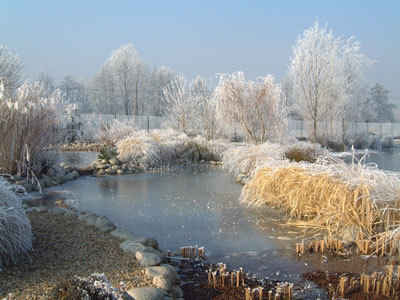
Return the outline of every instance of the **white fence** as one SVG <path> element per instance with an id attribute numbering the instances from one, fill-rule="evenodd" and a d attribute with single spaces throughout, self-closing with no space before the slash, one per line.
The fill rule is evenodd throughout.
<path id="1" fill-rule="evenodd" d="M 121 121 L 134 120 L 135 125 L 140 129 L 145 130 L 162 129 L 163 124 L 167 122 L 169 118 L 156 116 L 136 116 L 96 114 L 80 114 L 78 119 L 82 124 L 83 131 L 87 130 L 99 130 L 102 126 L 110 124 L 114 119 Z M 346 124 L 347 128 L 347 134 L 353 136 L 354 136 L 362 132 L 367 132 L 382 136 L 389 136 L 400 137 L 400 123 L 378 123 L 356 122 L 351 122 Z M 289 120 L 288 129 L 290 134 L 295 137 L 302 137 L 306 136 L 306 122 L 301 120 Z M 329 130 L 331 126 L 323 121 L 318 124 L 320 131 L 325 131 Z M 239 125 L 237 128 L 232 128 L 232 134 L 240 135 Z M 334 127 L 337 132 L 341 132 L 341 124 L 337 123 Z"/>

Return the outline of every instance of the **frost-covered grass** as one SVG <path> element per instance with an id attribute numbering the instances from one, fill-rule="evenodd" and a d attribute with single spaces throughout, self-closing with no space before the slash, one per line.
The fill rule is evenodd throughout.
<path id="1" fill-rule="evenodd" d="M 118 157 L 121 161 L 128 162 L 132 162 L 139 167 L 146 169 L 163 165 L 170 165 L 179 160 L 188 162 L 211 161 L 221 161 L 224 152 L 228 147 L 227 143 L 223 141 L 209 141 L 204 138 L 199 136 L 195 137 L 188 137 L 186 134 L 172 130 L 155 130 L 149 133 L 141 131 L 136 131 L 130 136 L 117 142 Z"/>
<path id="2" fill-rule="evenodd" d="M 230 148 L 225 154 L 223 160 L 223 167 L 236 174 L 242 173 L 249 174 L 256 169 L 266 163 L 270 163 L 274 161 L 281 161 L 286 159 L 294 161 L 303 161 L 314 162 L 322 155 L 327 154 L 327 151 L 318 144 L 307 142 L 294 141 L 289 144 L 284 146 L 277 143 L 266 142 L 258 145 L 244 145 Z"/>
<path id="3" fill-rule="evenodd" d="M 284 147 L 280 145 L 275 143 L 265 142 L 265 143 L 257 145 L 252 144 L 248 145 L 234 147 L 229 149 L 224 155 L 222 163 L 223 167 L 236 174 L 242 173 L 246 174 L 250 174 L 256 167 L 268 161 L 284 160 Z"/>
<path id="4" fill-rule="evenodd" d="M 32 237 L 30 221 L 26 216 L 23 208 L 22 207 L 21 199 L 16 196 L 14 192 L 11 191 L 11 188 L 3 177 L 0 177 L 0 271 L 8 264 L 17 262 L 17 260 L 27 252 L 32 249 Z"/>
<path id="5" fill-rule="evenodd" d="M 23 162 L 23 165 L 28 167 L 36 173 L 40 172 L 43 165 L 43 158 L 42 151 L 57 139 L 58 132 L 57 127 L 58 119 L 57 114 L 60 109 L 59 104 L 59 93 L 57 90 L 50 98 L 46 93 L 46 88 L 41 84 L 35 83 L 31 85 L 23 84 L 11 98 L 5 98 L 4 93 L 2 96 L 2 87 L 0 83 L 0 172 L 11 173 L 17 172 L 17 162 Z"/>
<path id="6" fill-rule="evenodd" d="M 336 160 L 329 156 L 319 158 L 314 164 L 283 161 L 267 163 L 255 171 L 253 175 L 242 190 L 241 201 L 255 206 L 266 205 L 273 207 L 285 213 L 290 220 L 298 220 L 294 223 L 303 226 L 307 229 L 315 229 L 337 237 L 346 237 L 350 234 L 354 239 L 356 234 L 360 234 L 364 238 L 370 238 L 382 232 L 390 232 L 394 236 L 400 232 L 400 173 L 379 170 L 375 165 L 366 165 L 360 162 L 349 165 L 340 160 Z"/>

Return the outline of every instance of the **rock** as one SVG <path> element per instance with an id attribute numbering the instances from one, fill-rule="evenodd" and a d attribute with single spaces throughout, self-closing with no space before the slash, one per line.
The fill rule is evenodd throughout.
<path id="1" fill-rule="evenodd" d="M 65 168 L 65 163 L 63 162 L 62 162 L 58 165 L 63 168 L 64 166 Z"/>
<path id="2" fill-rule="evenodd" d="M 108 174 L 115 174 L 118 172 L 116 170 L 109 168 L 104 171 Z"/>
<path id="3" fill-rule="evenodd" d="M 99 169 L 105 169 L 107 167 L 106 164 L 98 164 L 95 166 Z"/>
<path id="4" fill-rule="evenodd" d="M 72 173 L 72 172 L 65 175 L 65 179 L 68 181 L 70 181 L 74 180 L 74 177 Z"/>
<path id="5" fill-rule="evenodd" d="M 80 215 L 79 212 L 69 209 L 67 210 L 66 211 L 64 215 L 66 215 L 76 217 Z"/>
<path id="6" fill-rule="evenodd" d="M 79 176 L 80 175 L 91 175 L 93 172 L 93 167 L 91 166 L 87 167 L 85 167 L 78 169 Z"/>
<path id="7" fill-rule="evenodd" d="M 151 247 L 157 250 L 158 250 L 158 243 L 156 239 L 152 238 L 147 238 L 146 240 L 146 244 L 144 244 L 148 247 Z"/>
<path id="8" fill-rule="evenodd" d="M 139 252 L 151 253 L 156 255 L 160 257 L 161 261 L 164 259 L 164 254 L 150 247 L 147 247 L 143 244 L 138 242 L 138 240 L 126 240 L 120 244 L 119 248 L 126 253 L 136 256 L 136 252 L 141 251 Z"/>
<path id="9" fill-rule="evenodd" d="M 113 158 L 109 160 L 109 163 L 114 166 L 115 165 L 120 165 L 121 163 L 117 158 Z"/>
<path id="10" fill-rule="evenodd" d="M 152 266 L 156 266 L 160 264 L 161 262 L 161 258 L 157 255 L 152 253 L 148 253 L 139 251 L 137 251 L 135 255 L 135 257 L 139 264 L 146 267 Z"/>
<path id="11" fill-rule="evenodd" d="M 57 175 L 53 177 L 53 179 L 57 184 L 61 184 L 68 180 L 72 180 L 72 178 L 70 175 L 71 178 L 67 178 L 69 174 L 65 175 L 67 176 L 59 175 Z"/>
<path id="12" fill-rule="evenodd" d="M 97 221 L 98 216 L 97 216 L 93 214 L 89 214 L 84 220 L 88 225 L 96 226 L 95 225 Z"/>
<path id="13" fill-rule="evenodd" d="M 54 185 L 53 180 L 49 177 L 45 175 L 44 174 L 42 179 L 44 184 L 42 185 L 45 187 L 50 187 Z"/>
<path id="14" fill-rule="evenodd" d="M 174 285 L 176 286 L 174 286 L 167 292 L 174 298 L 179 298 L 183 297 L 183 293 L 182 289 L 178 286 Z"/>
<path id="15" fill-rule="evenodd" d="M 131 296 L 136 300 L 163 300 L 166 294 L 166 292 L 160 289 L 152 287 L 142 287 L 140 288 L 136 288 L 128 290 L 127 293 Z"/>
<path id="16" fill-rule="evenodd" d="M 78 220 L 82 221 L 86 221 L 84 220 L 90 215 L 86 214 L 81 214 L 78 216 Z"/>
<path id="17" fill-rule="evenodd" d="M 95 227 L 102 231 L 106 232 L 110 232 L 116 229 L 116 227 L 107 217 L 103 216 L 98 216 L 95 225 Z"/>
<path id="18" fill-rule="evenodd" d="M 32 184 L 30 183 L 26 182 L 22 185 L 27 193 L 31 193 L 32 191 Z"/>
<path id="19" fill-rule="evenodd" d="M 126 240 L 119 245 L 119 248 L 124 252 L 130 254 L 136 255 L 136 252 L 141 251 L 143 252 L 146 248 L 147 247 L 142 244 L 138 243 L 133 240 Z"/>
<path id="20" fill-rule="evenodd" d="M 124 175 L 125 174 L 124 170 L 120 169 L 119 169 L 117 170 L 116 170 L 118 175 Z"/>
<path id="21" fill-rule="evenodd" d="M 39 208 L 37 207 L 31 207 L 25 210 L 26 213 L 35 212 L 39 212 Z"/>
<path id="22" fill-rule="evenodd" d="M 26 209 L 30 208 L 30 207 L 27 203 L 23 203 L 22 206 L 25 210 Z"/>
<path id="23" fill-rule="evenodd" d="M 137 237 L 129 231 L 124 229 L 117 229 L 113 231 L 112 230 L 111 235 L 112 235 L 124 241 L 127 240 L 133 240 L 137 239 Z"/>
<path id="24" fill-rule="evenodd" d="M 96 173 L 96 175 L 104 175 L 105 174 L 105 170 L 103 169 L 99 169 Z"/>
<path id="25" fill-rule="evenodd" d="M 112 165 L 112 169 L 115 170 L 121 169 L 120 165 Z"/>
<path id="26" fill-rule="evenodd" d="M 106 159 L 104 159 L 100 162 L 103 164 L 107 164 L 110 162 Z"/>
<path id="27" fill-rule="evenodd" d="M 75 179 L 79 178 L 79 174 L 78 171 L 75 170 L 70 173 L 71 175 L 72 173 L 73 179 Z"/>
<path id="28" fill-rule="evenodd" d="M 51 208 L 48 211 L 49 214 L 58 215 L 63 215 L 65 214 L 67 210 L 61 207 L 56 206 Z"/>
<path id="29" fill-rule="evenodd" d="M 159 275 L 167 278 L 174 284 L 178 284 L 181 280 L 176 269 L 172 266 L 166 264 L 162 264 L 159 266 L 149 267 L 145 268 L 145 275 L 152 276 L 152 277 L 157 276 Z"/>
<path id="30" fill-rule="evenodd" d="M 154 275 L 153 281 L 153 285 L 156 287 L 167 291 L 171 289 L 173 285 L 170 279 L 166 277 L 159 275 L 155 276 Z"/>
<path id="31" fill-rule="evenodd" d="M 32 184 L 32 191 L 40 191 L 40 189 L 38 185 L 34 184 L 33 186 Z"/>

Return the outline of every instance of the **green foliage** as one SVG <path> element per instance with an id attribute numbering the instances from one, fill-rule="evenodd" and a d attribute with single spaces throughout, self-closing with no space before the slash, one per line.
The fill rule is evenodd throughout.
<path id="1" fill-rule="evenodd" d="M 99 152 L 98 159 L 106 159 L 108 160 L 112 158 L 117 156 L 118 154 L 115 148 L 112 147 L 107 145 L 107 146 L 102 147 Z"/>

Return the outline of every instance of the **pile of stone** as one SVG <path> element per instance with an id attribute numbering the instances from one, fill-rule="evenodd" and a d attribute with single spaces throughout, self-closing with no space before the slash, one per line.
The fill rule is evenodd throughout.
<path id="1" fill-rule="evenodd" d="M 111 175 L 114 174 L 121 175 L 128 174 L 132 174 L 138 171 L 136 167 L 131 164 L 127 163 L 123 163 L 120 161 L 115 157 L 108 160 L 106 159 L 100 160 L 100 159 L 89 166 L 89 167 L 81 169 L 82 174 L 84 169 L 88 169 L 91 170 L 93 175 L 103 175 L 107 174 Z"/>
<path id="2" fill-rule="evenodd" d="M 8 180 L 15 184 L 15 192 L 20 193 L 27 192 L 25 193 L 30 193 L 34 191 L 38 191 L 43 188 L 55 186 L 59 185 L 67 181 L 71 181 L 77 179 L 80 175 L 78 171 L 72 168 L 64 168 L 55 173 L 51 176 L 47 175 L 42 175 L 39 179 L 33 178 L 25 178 L 17 174 L 13 175 L 14 176 Z"/>

